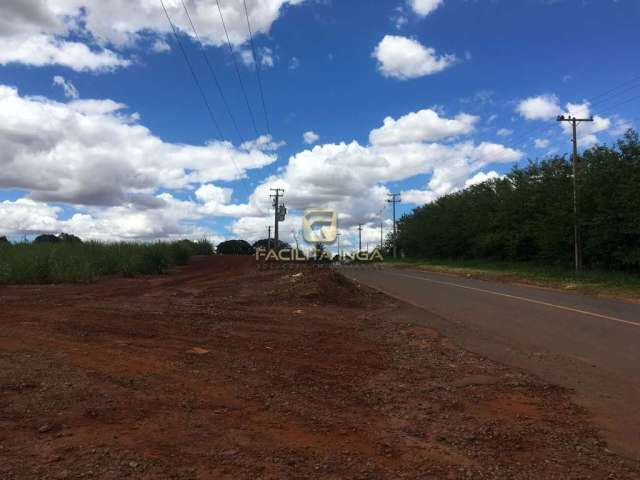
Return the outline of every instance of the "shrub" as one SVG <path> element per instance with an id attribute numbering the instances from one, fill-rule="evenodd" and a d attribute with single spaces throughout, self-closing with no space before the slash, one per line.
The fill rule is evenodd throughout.
<path id="1" fill-rule="evenodd" d="M 55 235 L 51 234 L 43 234 L 35 238 L 34 242 L 37 243 L 56 243 L 60 242 L 60 238 Z"/>
<path id="2" fill-rule="evenodd" d="M 80 238 L 76 236 L 71 234 L 61 233 L 58 237 L 60 241 L 67 243 L 83 243 L 81 239 Z"/>
<path id="3" fill-rule="evenodd" d="M 195 245 L 193 242 L 185 241 L 173 243 L 169 247 L 171 256 L 173 264 L 178 265 L 186 265 L 195 250 Z"/>
<path id="4" fill-rule="evenodd" d="M 285 242 L 281 240 L 278 241 L 278 245 L 275 244 L 275 239 L 262 239 L 254 242 L 253 246 L 254 250 L 261 248 L 267 250 L 270 248 L 278 252 L 282 250 L 291 249 L 291 246 Z"/>
<path id="5" fill-rule="evenodd" d="M 224 255 L 253 255 L 255 252 L 254 248 L 247 242 L 243 240 L 231 240 L 224 242 L 220 243 L 217 248 L 217 253 Z"/>
<path id="6" fill-rule="evenodd" d="M 211 242 L 206 239 L 202 239 L 195 242 L 194 251 L 195 255 L 214 255 L 214 248 Z"/>
<path id="7" fill-rule="evenodd" d="M 165 273 L 171 264 L 173 259 L 171 253 L 172 248 L 175 244 L 171 245 L 167 250 L 163 244 L 153 244 L 143 251 L 139 258 L 136 273 L 147 274 L 161 274 Z"/>

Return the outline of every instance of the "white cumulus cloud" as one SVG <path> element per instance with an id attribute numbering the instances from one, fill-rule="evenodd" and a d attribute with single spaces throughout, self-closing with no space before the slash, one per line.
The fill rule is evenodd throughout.
<path id="1" fill-rule="evenodd" d="M 405 80 L 431 75 L 442 71 L 456 63 L 457 59 L 455 55 L 449 54 L 438 56 L 435 49 L 424 46 L 416 40 L 402 36 L 386 35 L 374 50 L 373 55 L 377 60 L 380 72 L 385 76 Z"/>
<path id="2" fill-rule="evenodd" d="M 0 64 L 19 63 L 35 66 L 60 65 L 79 71 L 103 71 L 129 66 L 131 61 L 118 52 L 138 46 L 142 40 L 155 37 L 151 47 L 152 51 L 163 52 L 169 48 L 165 40 L 172 33 L 159 0 L 4 0 L 0 5 Z M 222 47 L 227 41 L 216 3 L 208 0 L 191 0 L 186 3 L 204 44 Z M 286 5 L 298 5 L 304 0 L 248 0 L 247 5 L 254 34 L 268 33 Z M 249 40 L 243 0 L 226 0 L 220 4 L 231 42 L 237 48 Z M 194 36 L 180 1 L 165 1 L 168 11 L 177 28 L 185 34 Z M 266 51 L 261 54 L 261 61 L 266 66 L 273 66 L 274 56 Z"/>
<path id="3" fill-rule="evenodd" d="M 533 97 L 522 100 L 517 106 L 517 112 L 524 118 L 528 120 L 549 120 L 553 119 L 562 112 L 558 99 L 555 95 L 547 94 Z"/>
<path id="4" fill-rule="evenodd" d="M 435 111 L 431 109 L 427 109 L 411 113 L 396 120 L 390 117 L 385 118 L 382 127 L 374 130 L 370 133 L 370 142 L 374 145 L 435 141 L 470 133 L 474 128 L 474 124 L 478 121 L 478 117 L 463 113 L 452 119 L 443 118 Z"/>
<path id="5" fill-rule="evenodd" d="M 0 188 L 16 188 L 24 190 L 35 200 L 64 202 L 83 205 L 110 205 L 137 204 L 155 206 L 162 202 L 152 195 L 159 188 L 189 188 L 195 184 L 221 180 L 231 181 L 245 175 L 247 170 L 260 168 L 275 161 L 276 157 L 265 153 L 255 146 L 248 151 L 236 148 L 228 142 L 211 141 L 202 146 L 166 143 L 137 122 L 137 116 L 125 114 L 124 105 L 110 100 L 75 100 L 69 103 L 61 103 L 38 97 L 22 97 L 15 88 L 0 85 Z"/>
<path id="6" fill-rule="evenodd" d="M 61 210 L 59 207 L 54 207 L 25 198 L 22 198 L 15 201 L 6 201 L 0 202 L 0 234 L 24 234 L 55 231 L 58 229 L 58 221 L 57 217 Z"/>
<path id="7" fill-rule="evenodd" d="M 12 38 L 6 38 L 0 37 L 0 65 L 16 63 L 39 67 L 54 65 L 60 65 L 78 71 L 107 71 L 122 67 L 130 66 L 131 62 L 113 51 L 108 49 L 93 49 L 81 42 L 63 40 L 51 36 L 41 35 L 36 35 L 25 38 L 20 37 Z"/>
<path id="8" fill-rule="evenodd" d="M 284 146 L 287 142 L 281 141 L 279 142 L 275 141 L 271 135 L 262 135 L 258 137 L 258 138 L 244 142 L 241 147 L 246 150 L 273 151 L 277 150 Z"/>
<path id="9" fill-rule="evenodd" d="M 540 120 L 547 121 L 554 120 L 559 115 L 587 120 L 593 116 L 593 121 L 580 122 L 578 126 L 578 140 L 581 148 L 589 147 L 598 142 L 597 134 L 611 129 L 614 124 L 612 119 L 596 115 L 592 115 L 590 102 L 586 101 L 579 103 L 568 103 L 562 108 L 556 95 L 546 94 L 535 97 L 531 97 L 521 101 L 516 108 L 522 117 L 528 120 Z M 572 135 L 572 127 L 570 122 L 559 122 L 560 127 L 565 135 Z M 541 139 L 534 141 L 536 148 L 546 148 L 548 141 Z"/>
<path id="10" fill-rule="evenodd" d="M 597 134 L 609 130 L 612 125 L 612 120 L 598 115 L 594 115 L 593 122 L 583 122 L 578 125 L 578 142 L 581 148 L 586 147 L 590 147 L 598 142 Z M 589 102 L 585 102 L 578 104 L 568 103 L 566 106 L 565 116 L 580 118 L 589 118 L 592 116 Z M 561 122 L 561 127 L 565 135 L 569 136 L 573 134 L 571 124 L 567 122 Z"/>
<path id="11" fill-rule="evenodd" d="M 303 142 L 309 145 L 315 144 L 321 138 L 318 134 L 313 131 L 308 131 L 303 134 Z"/>
<path id="12" fill-rule="evenodd" d="M 409 0 L 410 5 L 413 10 L 417 15 L 422 16 L 427 16 L 441 6 L 444 2 L 444 0 Z"/>
<path id="13" fill-rule="evenodd" d="M 423 205 L 431 203 L 438 199 L 438 195 L 432 191 L 412 189 L 413 190 L 409 190 L 401 192 L 401 198 L 403 203 L 411 204 L 416 205 Z"/>

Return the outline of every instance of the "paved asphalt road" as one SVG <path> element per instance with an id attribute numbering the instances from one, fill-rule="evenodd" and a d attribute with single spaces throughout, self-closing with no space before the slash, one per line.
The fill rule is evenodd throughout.
<path id="1" fill-rule="evenodd" d="M 378 269 L 355 269 L 346 273 L 352 278 L 415 306 L 413 318 L 437 329 L 464 347 L 500 362 L 525 369 L 548 381 L 573 389 L 578 402 L 588 408 L 614 450 L 640 459 L 640 305 L 538 288 L 498 283 L 405 269 L 382 268 Z"/>

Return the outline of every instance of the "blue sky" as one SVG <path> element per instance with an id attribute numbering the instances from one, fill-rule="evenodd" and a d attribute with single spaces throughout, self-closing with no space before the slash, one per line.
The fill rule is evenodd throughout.
<path id="1" fill-rule="evenodd" d="M 640 71 L 634 47 L 640 44 L 640 3 L 633 0 L 378 0 L 248 0 L 272 136 L 242 147 L 202 58 L 201 47 L 192 36 L 179 0 L 164 0 L 225 135 L 218 137 L 157 0 L 99 2 L 94 0 L 12 0 L 0 6 L 0 84 L 5 91 L 0 96 L 0 144 L 5 146 L 0 156 L 0 234 L 16 235 L 62 230 L 97 239 L 141 239 L 209 236 L 214 239 L 264 237 L 270 218 L 268 188 L 283 186 L 292 213 L 283 228 L 286 241 L 299 226 L 302 209 L 327 206 L 338 209 L 346 238 L 353 237 L 357 223 L 366 223 L 365 238 L 378 241 L 380 220 L 389 228 L 389 209 L 384 211 L 386 192 L 404 192 L 400 213 L 478 180 L 507 173 L 514 163 L 570 150 L 568 131 L 554 121 L 556 114 L 596 115 L 596 122 L 581 127 L 581 144 L 610 143 L 638 121 Z M 214 1 L 192 0 L 186 2 L 244 139 L 257 139 L 234 70 L 233 59 L 238 63 L 260 134 L 267 133 L 240 0 L 221 1 L 233 42 L 233 56 L 229 52 Z M 589 99 L 627 82 L 620 88 L 590 104 Z M 313 146 L 303 142 L 304 132 L 315 132 Z"/>

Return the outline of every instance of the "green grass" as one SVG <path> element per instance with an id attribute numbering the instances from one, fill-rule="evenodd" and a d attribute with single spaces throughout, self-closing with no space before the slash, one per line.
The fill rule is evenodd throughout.
<path id="1" fill-rule="evenodd" d="M 584 293 L 640 300 L 640 275 L 615 272 L 585 270 L 580 272 L 564 267 L 543 265 L 535 263 L 494 261 L 484 260 L 445 260 L 405 259 L 396 261 L 388 261 L 387 264 L 402 267 L 408 267 L 458 275 L 512 283 L 525 283 L 540 286 Z"/>
<path id="2" fill-rule="evenodd" d="M 168 243 L 101 243 L 97 242 L 77 243 L 60 242 L 56 243 L 38 243 L 0 244 L 0 284 L 84 283 L 93 281 L 100 277 L 117 275 L 128 277 L 142 275 L 166 273 L 170 267 L 186 264 L 193 255 L 206 255 L 214 253 L 212 245 L 205 240 L 197 242 L 183 241 Z"/>

